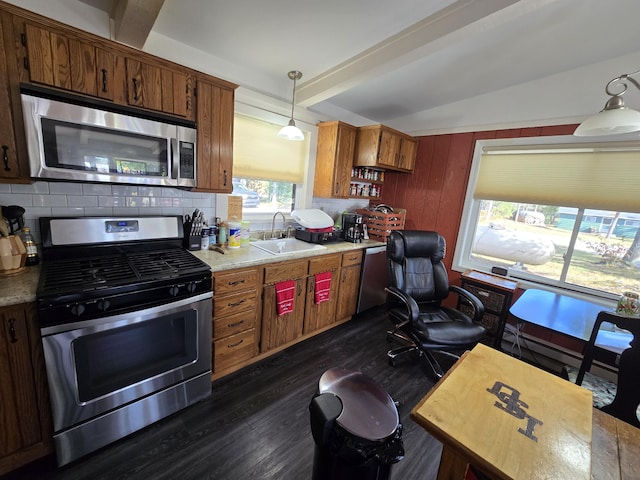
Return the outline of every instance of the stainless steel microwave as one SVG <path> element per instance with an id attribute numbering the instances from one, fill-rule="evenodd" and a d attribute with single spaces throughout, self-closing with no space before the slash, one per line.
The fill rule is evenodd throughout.
<path id="1" fill-rule="evenodd" d="M 22 93 L 22 103 L 31 177 L 39 179 L 166 186 L 190 188 L 196 186 L 196 129 L 187 126 L 104 110 L 89 106 Z"/>

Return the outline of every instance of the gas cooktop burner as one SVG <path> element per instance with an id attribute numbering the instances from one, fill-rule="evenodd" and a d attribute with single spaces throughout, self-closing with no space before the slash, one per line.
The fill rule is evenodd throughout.
<path id="1" fill-rule="evenodd" d="M 128 284 L 175 278 L 197 271 L 203 271 L 203 265 L 201 261 L 184 250 L 177 249 L 152 252 L 101 256 L 99 257 L 51 260 L 43 267 L 40 294 L 45 295 L 86 292 L 98 289 L 105 289 Z"/>
<path id="2" fill-rule="evenodd" d="M 145 217 L 124 219 L 87 217 L 83 218 L 40 218 L 43 246 L 43 259 L 37 296 L 41 325 L 51 325 L 125 312 L 174 301 L 212 291 L 210 267 L 182 247 L 181 217 Z"/>

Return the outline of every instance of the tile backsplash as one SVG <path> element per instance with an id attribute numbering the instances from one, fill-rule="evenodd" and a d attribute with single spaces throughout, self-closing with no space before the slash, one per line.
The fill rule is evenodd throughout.
<path id="1" fill-rule="evenodd" d="M 0 206 L 18 205 L 25 209 L 25 226 L 30 227 L 37 244 L 41 243 L 40 231 L 38 221 L 40 217 L 153 215 L 182 215 L 193 212 L 196 207 L 204 212 L 205 219 L 211 224 L 215 216 L 225 217 L 216 213 L 216 194 L 198 193 L 169 187 L 137 186 L 110 184 L 92 184 L 86 183 L 37 181 L 31 184 L 0 184 Z M 313 197 L 312 208 L 322 209 L 335 220 L 339 219 L 342 212 L 366 207 L 369 201 L 361 199 L 330 199 Z M 252 231 L 270 230 L 271 219 L 267 221 L 252 220 L 251 227 Z"/>
<path id="2" fill-rule="evenodd" d="M 40 243 L 40 235 L 38 217 L 57 216 L 105 216 L 138 215 L 181 215 L 192 212 L 196 207 L 203 211 L 206 219 L 210 221 L 215 217 L 216 205 L 215 194 L 193 192 L 174 188 L 124 185 L 37 181 L 30 185 L 14 184 L 0 184 L 0 206 L 18 205 L 25 209 L 25 225 L 31 228 L 36 243 Z"/>

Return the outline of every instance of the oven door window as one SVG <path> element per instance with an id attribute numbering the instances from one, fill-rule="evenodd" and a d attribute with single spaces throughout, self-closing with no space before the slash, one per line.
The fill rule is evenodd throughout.
<path id="1" fill-rule="evenodd" d="M 99 397 L 191 363 L 197 361 L 197 313 L 194 309 L 77 338 L 72 344 L 72 348 L 76 370 L 79 402 L 87 402 Z"/>
<path id="2" fill-rule="evenodd" d="M 168 139 L 123 131 L 71 123 L 47 118 L 41 118 L 45 161 L 47 167 L 70 169 L 109 175 L 170 177 Z"/>

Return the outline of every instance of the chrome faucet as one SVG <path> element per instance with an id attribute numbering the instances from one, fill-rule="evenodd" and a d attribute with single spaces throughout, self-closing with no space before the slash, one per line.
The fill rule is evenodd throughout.
<path id="1" fill-rule="evenodd" d="M 283 231 L 286 227 L 286 219 L 283 213 L 279 211 L 278 211 L 276 212 L 275 212 L 272 218 L 271 229 L 271 238 L 277 238 L 274 236 L 275 222 L 276 218 L 278 214 L 282 217 L 283 223 Z"/>

